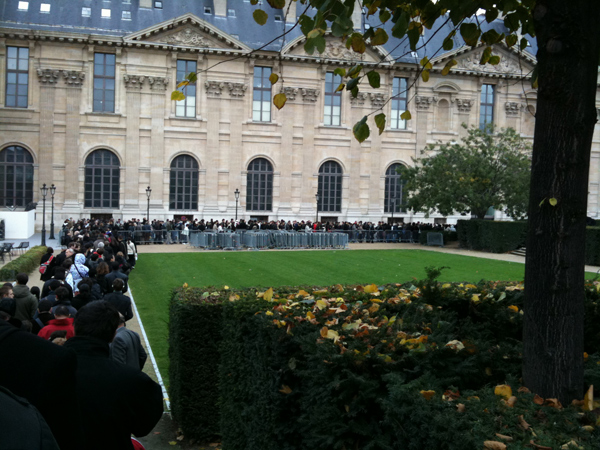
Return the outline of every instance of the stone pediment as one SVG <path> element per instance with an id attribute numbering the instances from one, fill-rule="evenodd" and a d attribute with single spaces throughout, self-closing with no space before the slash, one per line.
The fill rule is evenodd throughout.
<path id="1" fill-rule="evenodd" d="M 292 41 L 283 49 L 282 54 L 291 56 L 294 55 L 319 59 L 351 61 L 359 61 L 377 63 L 383 59 L 387 59 L 385 52 L 377 47 L 368 47 L 364 54 L 357 53 L 350 49 L 346 48 L 344 42 L 339 39 L 332 36 L 326 37 L 326 46 L 325 50 L 321 55 L 316 49 L 313 55 L 307 54 L 304 49 L 305 36 L 300 36 Z"/>
<path id="2" fill-rule="evenodd" d="M 192 14 L 186 14 L 176 19 L 167 21 L 153 26 L 129 35 L 125 37 L 125 42 L 142 42 L 158 44 L 165 44 L 180 47 L 223 49 L 250 51 L 252 50 L 237 39 L 226 33 L 214 26 Z"/>
<path id="3" fill-rule="evenodd" d="M 536 61 L 525 53 L 519 54 L 503 45 L 497 45 L 493 47 L 493 54 L 500 56 L 500 63 L 496 65 L 487 64 L 481 65 L 480 61 L 485 47 L 478 47 L 474 49 L 470 47 L 463 47 L 433 60 L 432 63 L 435 69 L 441 70 L 449 60 L 454 59 L 458 64 L 452 68 L 451 72 L 457 73 L 488 74 L 502 76 L 517 76 L 521 77 L 526 75 L 532 71 Z"/>

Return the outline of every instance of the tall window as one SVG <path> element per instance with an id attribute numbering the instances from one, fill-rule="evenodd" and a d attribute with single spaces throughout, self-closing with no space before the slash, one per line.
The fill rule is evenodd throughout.
<path id="1" fill-rule="evenodd" d="M 318 210 L 321 212 L 341 212 L 342 184 L 342 168 L 336 161 L 327 161 L 322 164 L 319 170 L 318 181 L 318 192 L 320 195 L 318 203 Z"/>
<path id="2" fill-rule="evenodd" d="M 85 207 L 90 208 L 119 208 L 120 167 L 119 160 L 115 154 L 107 150 L 96 150 L 87 157 L 85 163 Z"/>
<path id="3" fill-rule="evenodd" d="M 404 166 L 398 163 L 394 163 L 388 168 L 385 175 L 385 185 L 384 208 L 385 213 L 395 212 L 393 213 L 406 211 L 403 206 L 404 202 L 403 195 L 403 182 L 401 176 L 397 170 Z"/>
<path id="4" fill-rule="evenodd" d="M 13 107 L 26 108 L 28 103 L 28 88 L 29 66 L 29 49 L 20 47 L 7 47 L 7 54 L 6 59 L 7 63 L 6 70 L 6 107 Z"/>
<path id="5" fill-rule="evenodd" d="M 390 128 L 395 129 L 406 129 L 406 121 L 399 116 L 406 111 L 407 105 L 407 78 L 402 78 L 396 77 L 393 79 L 391 109 L 391 121 Z"/>
<path id="6" fill-rule="evenodd" d="M 176 116 L 181 117 L 196 117 L 196 83 L 191 83 L 185 87 L 184 91 L 186 98 L 176 102 Z M 195 61 L 179 60 L 177 62 L 177 84 L 185 80 L 187 75 L 192 72 L 197 73 L 197 64 Z"/>
<path id="7" fill-rule="evenodd" d="M 253 121 L 258 122 L 271 122 L 271 82 L 268 80 L 273 70 L 269 67 L 254 67 L 253 88 Z"/>
<path id="8" fill-rule="evenodd" d="M 247 178 L 246 210 L 251 211 L 272 211 L 273 174 L 273 168 L 270 162 L 263 158 L 257 158 L 252 161 L 248 167 Z"/>
<path id="9" fill-rule="evenodd" d="M 115 54 L 96 53 L 94 57 L 94 79 L 93 102 L 93 112 L 114 112 L 115 108 Z"/>
<path id="10" fill-rule="evenodd" d="M 198 181 L 199 169 L 197 161 L 192 157 L 188 155 L 183 155 L 175 158 L 171 163 L 170 178 L 170 186 L 169 209 L 176 210 L 182 209 L 187 210 L 198 210 Z"/>
<path id="11" fill-rule="evenodd" d="M 10 146 L 3 149 L 0 153 L 0 206 L 8 206 L 23 207 L 33 201 L 33 159 L 30 153 L 25 149 L 19 146 Z"/>
<path id="12" fill-rule="evenodd" d="M 493 124 L 494 94 L 494 85 L 488 84 L 482 85 L 480 108 L 480 120 L 479 129 L 484 130 L 488 124 Z"/>
<path id="13" fill-rule="evenodd" d="M 342 80 L 340 75 L 336 75 L 332 72 L 326 72 L 324 104 L 324 125 L 331 126 L 341 126 L 341 102 L 342 96 L 341 92 L 336 92 L 337 87 L 339 86 Z"/>

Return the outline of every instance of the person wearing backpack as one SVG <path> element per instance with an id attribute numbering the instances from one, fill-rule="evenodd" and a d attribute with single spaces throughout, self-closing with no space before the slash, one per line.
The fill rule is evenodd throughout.
<path id="1" fill-rule="evenodd" d="M 54 254 L 53 256 L 54 251 L 52 247 L 47 247 L 47 250 L 41 258 L 40 263 L 39 271 L 41 275 L 40 279 L 43 281 L 48 281 L 52 276 L 51 272 L 48 268 L 54 259 Z"/>

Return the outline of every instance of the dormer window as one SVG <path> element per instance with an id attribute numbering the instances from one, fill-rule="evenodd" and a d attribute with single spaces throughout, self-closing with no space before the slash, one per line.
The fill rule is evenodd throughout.
<path id="1" fill-rule="evenodd" d="M 233 9 L 228 9 L 228 16 L 231 17 L 236 17 L 236 11 Z"/>
<path id="2" fill-rule="evenodd" d="M 131 11 L 122 11 L 122 20 L 131 20 Z"/>
<path id="3" fill-rule="evenodd" d="M 163 9 L 163 2 L 161 1 L 155 1 L 154 3 L 154 7 L 157 9 Z"/>
<path id="4" fill-rule="evenodd" d="M 210 7 L 204 7 L 204 13 L 207 14 L 212 14 L 212 11 Z"/>
<path id="5" fill-rule="evenodd" d="M 91 17 L 91 7 L 82 7 L 82 17 Z"/>
<path id="6" fill-rule="evenodd" d="M 109 9 L 102 9 L 101 12 L 101 17 L 104 18 L 111 18 L 111 10 Z"/>
<path id="7" fill-rule="evenodd" d="M 50 13 L 51 5 L 48 3 L 41 3 L 40 6 L 40 12 L 43 13 Z"/>
<path id="8" fill-rule="evenodd" d="M 27 1 L 19 1 L 18 4 L 18 10 L 21 11 L 26 11 L 28 10 L 29 2 Z"/>

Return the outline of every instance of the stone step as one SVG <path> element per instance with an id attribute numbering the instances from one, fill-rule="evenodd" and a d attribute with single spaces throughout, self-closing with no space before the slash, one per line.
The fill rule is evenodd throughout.
<path id="1" fill-rule="evenodd" d="M 522 247 L 520 248 L 510 252 L 511 254 L 525 257 L 526 255 L 526 248 L 524 247 Z"/>

